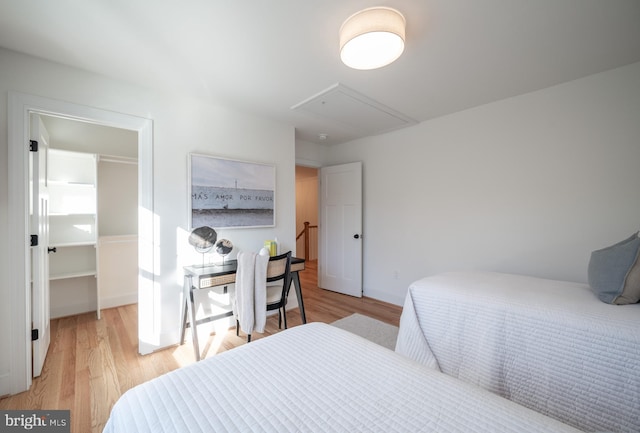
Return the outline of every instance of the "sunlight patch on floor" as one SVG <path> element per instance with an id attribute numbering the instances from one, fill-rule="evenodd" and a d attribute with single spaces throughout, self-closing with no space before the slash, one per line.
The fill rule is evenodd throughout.
<path id="1" fill-rule="evenodd" d="M 228 323 L 224 320 L 220 320 L 204 326 L 200 325 L 197 330 L 198 336 L 198 342 L 200 347 L 202 359 L 213 356 L 218 353 L 226 337 L 228 332 L 235 332 L 232 330 L 230 331 Z M 191 364 L 195 362 L 195 355 L 192 340 L 191 329 L 186 330 L 185 339 L 185 344 L 177 346 L 173 352 L 173 356 L 180 367 Z"/>

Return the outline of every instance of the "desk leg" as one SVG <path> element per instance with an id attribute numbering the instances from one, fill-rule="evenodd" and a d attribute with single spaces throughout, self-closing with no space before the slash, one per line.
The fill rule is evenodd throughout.
<path id="1" fill-rule="evenodd" d="M 181 332 L 180 345 L 184 344 L 185 340 L 185 336 L 188 317 L 190 312 L 189 305 L 189 289 L 193 279 L 189 276 L 185 275 L 183 279 L 183 300 L 182 323 Z"/>
<path id="2" fill-rule="evenodd" d="M 184 300 L 183 302 L 182 321 L 181 334 L 180 341 L 180 345 L 183 345 L 185 341 L 185 337 L 187 321 L 188 316 L 189 312 L 188 306 L 189 302 L 189 298 L 188 289 L 185 289 L 186 285 L 186 276 L 185 279 L 185 283 L 183 287 L 183 292 L 184 292 L 183 296 Z"/>
<path id="3" fill-rule="evenodd" d="M 194 298 L 194 293 L 191 276 L 185 276 L 185 297 L 186 303 L 190 324 L 195 357 L 196 361 L 200 361 L 200 352 L 198 340 L 197 329 L 196 315 L 195 311 Z"/>
<path id="4" fill-rule="evenodd" d="M 299 307 L 302 321 L 303 324 L 307 324 L 302 294 L 300 281 L 299 276 L 299 272 L 292 272 L 292 278 L 293 280 Z"/>

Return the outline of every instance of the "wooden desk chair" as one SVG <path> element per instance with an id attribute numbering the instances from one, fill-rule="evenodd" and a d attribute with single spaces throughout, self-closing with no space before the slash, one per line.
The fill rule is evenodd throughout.
<path id="1" fill-rule="evenodd" d="M 292 254 L 290 250 L 288 253 L 275 256 L 269 258 L 269 262 L 267 268 L 267 288 L 266 286 L 267 294 L 266 298 L 267 300 L 266 310 L 270 311 L 278 309 L 279 320 L 278 324 L 280 329 L 282 328 L 282 323 L 284 323 L 284 329 L 287 329 L 286 311 L 285 308 L 291 283 L 291 260 Z M 239 321 L 236 319 L 236 335 L 239 336 Z M 247 334 L 247 342 L 251 342 L 251 334 Z M 282 280 L 282 284 L 269 284 Z"/>

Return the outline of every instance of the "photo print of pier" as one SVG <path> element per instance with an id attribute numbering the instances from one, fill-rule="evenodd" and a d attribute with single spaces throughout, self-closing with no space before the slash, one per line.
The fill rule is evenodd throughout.
<path id="1" fill-rule="evenodd" d="M 207 226 L 217 229 L 232 228 L 275 227 L 275 165 L 248 162 L 221 158 L 191 153 L 189 157 L 190 194 L 191 198 L 189 215 L 191 228 Z"/>

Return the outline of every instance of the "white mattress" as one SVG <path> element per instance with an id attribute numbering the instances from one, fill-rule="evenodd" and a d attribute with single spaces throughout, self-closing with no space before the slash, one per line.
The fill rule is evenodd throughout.
<path id="1" fill-rule="evenodd" d="M 272 336 L 264 338 L 175 371 L 138 386 L 125 393 L 115 405 L 105 428 L 104 433 L 161 432 L 365 432 L 519 432 L 577 432 L 570 427 L 490 393 L 435 371 L 353 334 L 326 324 L 313 323 L 292 328 Z"/>
<path id="2" fill-rule="evenodd" d="M 396 351 L 434 369 L 476 385 L 586 431 L 640 432 L 640 304 L 619 306 L 606 304 L 598 300 L 587 285 L 506 274 L 478 272 L 460 272 L 443 274 L 421 279 L 409 287 L 401 319 Z"/>

